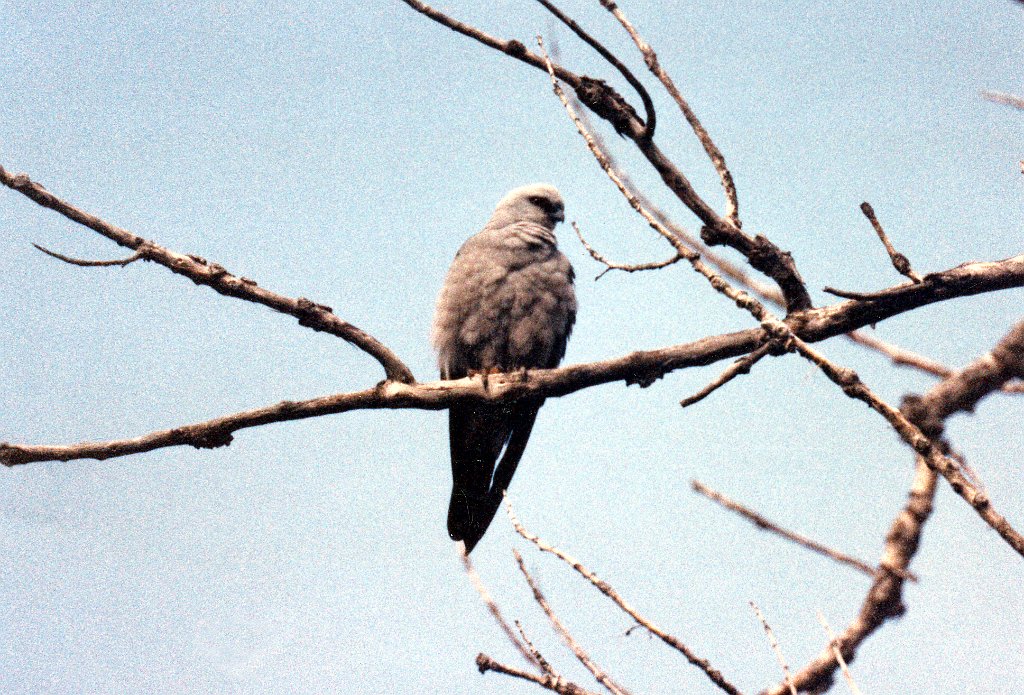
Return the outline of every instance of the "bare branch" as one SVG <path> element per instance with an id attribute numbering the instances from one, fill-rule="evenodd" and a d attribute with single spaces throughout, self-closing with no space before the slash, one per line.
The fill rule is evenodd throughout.
<path id="1" fill-rule="evenodd" d="M 1024 557 L 1024 537 L 1012 527 L 1006 519 L 996 511 L 986 493 L 971 483 L 963 474 L 956 463 L 944 455 L 937 445 L 899 411 L 879 398 L 864 384 L 853 370 L 835 365 L 798 338 L 793 338 L 793 344 L 797 351 L 819 367 L 828 378 L 841 388 L 847 396 L 862 401 L 885 418 L 904 441 L 922 457 L 930 468 L 943 476 L 957 494 L 963 498 L 1017 553 Z M 1020 344 L 1020 354 L 1015 355 L 1016 360 L 1024 360 L 1024 344 Z M 1021 373 L 1018 365 L 1015 373 Z M 1020 337 L 1024 340 L 1024 330 Z"/>
<path id="2" fill-rule="evenodd" d="M 469 579 L 485 604 L 488 610 L 502 631 L 526 661 L 540 668 L 540 663 L 533 654 L 520 640 L 505 619 L 500 609 L 490 594 L 465 550 L 465 544 L 459 543 L 459 555 Z"/>
<path id="3" fill-rule="evenodd" d="M 828 636 L 834 657 L 838 663 L 845 680 L 852 694 L 853 695 L 863 695 L 854 680 L 846 662 L 839 650 L 836 637 L 820 609 L 817 613 L 817 618 Z"/>
<path id="4" fill-rule="evenodd" d="M 867 202 L 863 202 L 860 207 L 862 212 L 869 221 L 885 248 L 891 260 L 894 267 L 898 272 L 916 283 L 922 282 L 921 276 L 912 269 L 909 259 L 904 255 L 895 249 L 877 218 L 871 205 Z"/>
<path id="5" fill-rule="evenodd" d="M 629 34 L 640 51 L 649 69 L 659 80 L 675 101 L 703 147 L 719 176 L 726 198 L 725 218 L 738 228 L 742 226 L 739 217 L 737 192 L 732 175 L 721 152 L 675 85 L 672 79 L 662 67 L 653 48 L 643 39 L 618 6 L 610 0 L 600 0 L 603 7 L 612 13 Z"/>
<path id="6" fill-rule="evenodd" d="M 778 289 L 760 281 L 716 252 L 671 219 L 668 214 L 650 200 L 634 185 L 629 176 L 617 162 L 603 142 L 601 136 L 590 127 L 585 112 L 577 111 L 577 115 L 608 161 L 610 168 L 614 170 L 620 181 L 652 216 L 686 245 L 700 254 L 705 261 L 715 268 L 725 277 L 737 283 L 767 302 L 779 307 L 784 307 L 785 300 Z M 940 377 L 951 375 L 953 370 L 925 357 L 864 333 L 853 331 L 845 336 L 853 342 L 886 355 L 897 365 L 913 367 Z M 1003 391 L 1009 393 L 1024 393 L 1024 382 L 1004 384 Z M 601 262 L 603 257 L 591 248 L 586 241 L 581 239 L 590 254 Z"/>
<path id="7" fill-rule="evenodd" d="M 763 327 L 705 338 L 694 342 L 647 351 L 639 351 L 608 360 L 553 369 L 489 376 L 486 389 L 479 378 L 411 384 L 389 381 L 369 389 L 299 401 L 290 401 L 152 433 L 137 438 L 66 445 L 24 445 L 0 443 L 0 462 L 8 466 L 38 461 L 63 461 L 86 458 L 103 459 L 145 452 L 165 447 L 185 445 L 200 448 L 213 448 L 230 444 L 232 432 L 245 428 L 356 410 L 377 409 L 411 409 L 440 410 L 462 400 L 509 402 L 526 397 L 559 397 L 590 387 L 618 381 L 648 386 L 667 373 L 684 368 L 706 365 L 752 352 L 775 336 Z M 902 285 L 880 293 L 870 302 L 851 301 L 790 316 L 783 325 L 805 342 L 818 342 L 930 303 L 1024 285 L 1024 255 L 998 262 L 966 264 L 942 273 L 929 274 L 921 284 Z"/>
<path id="8" fill-rule="evenodd" d="M 516 516 L 506 495 L 506 507 L 508 515 L 517 533 L 543 551 L 554 555 L 574 569 L 602 593 L 609 598 L 622 610 L 651 633 L 673 648 L 682 653 L 689 663 L 699 668 L 720 689 L 733 695 L 739 695 L 739 691 L 723 677 L 719 671 L 713 668 L 707 660 L 697 656 L 680 640 L 656 626 L 625 601 L 611 585 L 600 579 L 580 562 L 562 551 L 548 544 L 526 530 Z"/>
<path id="9" fill-rule="evenodd" d="M 831 686 L 834 672 L 840 667 L 834 653 L 837 648 L 846 661 L 852 661 L 860 644 L 887 621 L 900 616 L 906 611 L 901 599 L 904 580 L 895 573 L 885 572 L 876 576 L 857 617 L 838 638 L 832 640 L 823 652 L 793 676 L 792 681 L 799 691 L 824 692 Z M 880 565 L 887 568 L 907 569 L 918 547 L 923 527 L 932 513 L 937 477 L 918 456 L 914 479 L 906 504 L 894 520 L 887 537 Z M 781 683 L 765 691 L 763 695 L 784 695 L 789 689 Z"/>
<path id="10" fill-rule="evenodd" d="M 737 306 L 749 312 L 760 321 L 770 320 L 776 321 L 756 299 L 744 291 L 736 290 L 701 260 L 700 255 L 688 246 L 677 236 L 667 229 L 642 205 L 640 201 L 619 177 L 610 160 L 586 128 L 562 89 L 544 48 L 542 37 L 538 36 L 537 40 L 549 70 L 549 75 L 553 90 L 601 167 L 634 209 L 643 217 L 654 230 L 671 244 L 678 254 L 688 261 L 695 270 L 706 278 L 715 290 L 732 299 Z"/>
<path id="11" fill-rule="evenodd" d="M 513 553 L 519 568 L 532 592 L 535 600 L 545 613 L 555 630 L 580 662 L 612 695 L 629 695 L 629 692 L 620 686 L 598 667 L 554 612 L 535 580 L 526 568 L 522 557 L 517 550 L 513 549 Z"/>
<path id="12" fill-rule="evenodd" d="M 78 259 L 63 255 L 48 249 L 38 244 L 32 243 L 34 247 L 45 254 L 69 264 L 81 267 L 101 267 L 118 266 L 123 267 L 144 257 L 140 250 L 125 259 L 103 260 L 88 260 Z"/>
<path id="13" fill-rule="evenodd" d="M 410 370 L 391 350 L 367 333 L 334 315 L 332 309 L 304 298 L 292 299 L 257 286 L 255 282 L 247 278 L 234 276 L 218 264 L 209 262 L 197 256 L 184 255 L 165 248 L 88 213 L 57 197 L 24 174 L 12 175 L 0 165 L 0 182 L 44 207 L 52 209 L 71 220 L 91 229 L 120 245 L 137 252 L 142 258 L 164 266 L 173 272 L 185 276 L 197 284 L 209 286 L 220 294 L 260 304 L 298 319 L 300 325 L 341 337 L 376 359 L 384 369 L 389 380 L 412 384 L 415 380 Z"/>
<path id="14" fill-rule="evenodd" d="M 574 683 L 549 674 L 541 676 L 508 666 L 496 661 L 481 652 L 476 659 L 477 666 L 482 675 L 490 671 L 533 682 L 545 689 L 564 695 L 596 695 L 593 691 L 589 691 Z"/>
<path id="15" fill-rule="evenodd" d="M 1017 109 L 1024 110 L 1024 98 L 1012 94 L 1001 92 L 988 90 L 984 90 L 980 92 L 982 97 L 992 102 L 1013 107 Z"/>
<path id="16" fill-rule="evenodd" d="M 770 645 L 779 663 L 784 675 L 784 683 L 787 685 L 791 695 L 797 695 L 797 691 L 792 682 L 790 674 L 790 670 L 775 635 L 766 618 L 757 605 L 752 600 L 748 603 L 754 611 L 761 623 L 765 632 Z"/>
<path id="17" fill-rule="evenodd" d="M 916 582 L 917 578 L 911 573 L 895 568 L 878 569 L 861 560 L 833 549 L 805 536 L 787 530 L 746 507 L 696 480 L 691 480 L 691 486 L 693 490 L 724 507 L 741 515 L 759 528 L 776 534 L 808 549 L 854 568 L 867 575 L 873 577 L 880 571 L 888 571 L 895 572 L 905 579 Z"/>
<path id="18" fill-rule="evenodd" d="M 656 125 L 656 112 L 650 96 L 645 87 L 621 61 L 604 46 L 587 32 L 576 22 L 547 0 L 536 0 L 585 42 L 593 48 L 608 62 L 615 67 L 631 86 L 636 90 L 644 105 L 646 117 L 643 132 L 636 137 L 643 140 L 648 140 L 653 137 Z"/>
<path id="19" fill-rule="evenodd" d="M 611 270 L 618 270 L 630 273 L 664 268 L 686 258 L 678 253 L 663 261 L 634 264 L 624 264 L 611 261 L 592 247 L 582 234 L 576 222 L 570 223 L 584 247 L 593 259 L 605 266 L 605 270 L 596 276 L 595 281 Z"/>
<path id="20" fill-rule="evenodd" d="M 766 342 L 751 353 L 737 360 L 730 365 L 713 381 L 696 393 L 680 401 L 680 405 L 685 408 L 699 402 L 736 377 L 742 374 L 748 374 L 751 368 L 755 364 L 772 350 L 773 342 Z"/>
<path id="21" fill-rule="evenodd" d="M 451 17 L 425 3 L 415 0 L 401 0 L 413 9 L 438 23 L 479 42 L 484 45 L 499 51 L 509 56 L 541 70 L 546 70 L 543 59 L 539 56 L 529 51 L 523 43 L 517 40 L 503 40 L 492 36 L 472 26 Z M 560 79 L 576 88 L 581 82 L 580 76 L 560 66 L 556 66 L 555 70 Z M 642 129 L 642 123 L 638 127 Z"/>
<path id="22" fill-rule="evenodd" d="M 892 523 L 879 566 L 887 570 L 877 575 L 865 599 L 858 616 L 833 643 L 795 675 L 793 679 L 799 690 L 822 692 L 828 687 L 839 665 L 834 654 L 833 646 L 837 647 L 846 661 L 852 661 L 860 644 L 887 621 L 903 615 L 905 608 L 902 602 L 903 577 L 893 570 L 906 571 L 918 548 L 923 528 L 932 512 L 937 476 L 921 455 L 916 456 L 915 475 L 906 504 Z M 944 420 L 954 413 L 971 409 L 983 395 L 982 390 L 995 391 L 1003 381 L 1019 371 L 1024 354 L 1024 321 L 1013 327 L 991 353 L 984 355 L 958 374 L 939 383 L 923 396 L 906 398 L 901 409 L 909 420 L 931 437 L 941 437 Z M 766 691 L 766 695 L 783 695 L 786 689 L 780 684 Z"/>

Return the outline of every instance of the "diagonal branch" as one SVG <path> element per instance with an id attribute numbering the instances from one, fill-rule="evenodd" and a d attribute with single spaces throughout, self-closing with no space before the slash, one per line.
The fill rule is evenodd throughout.
<path id="1" fill-rule="evenodd" d="M 769 353 L 774 346 L 774 342 L 766 342 L 749 354 L 737 360 L 730 365 L 716 378 L 696 393 L 681 400 L 680 405 L 685 408 L 695 404 L 740 375 L 749 373 L 752 366 Z"/>
<path id="2" fill-rule="evenodd" d="M 901 274 L 909 278 L 912 282 L 918 283 L 922 281 L 921 276 L 912 269 L 909 259 L 903 254 L 897 251 L 878 220 L 872 207 L 868 202 L 861 203 L 861 209 L 866 218 L 868 219 L 887 252 L 895 269 Z"/>
<path id="3" fill-rule="evenodd" d="M 806 310 L 812 306 L 810 297 L 791 257 L 762 235 L 751 237 L 716 212 L 698 193 L 690 181 L 651 139 L 644 139 L 645 125 L 628 102 L 611 87 L 602 81 L 576 74 L 552 63 L 550 69 L 558 78 L 574 88 L 577 96 L 590 110 L 613 125 L 617 132 L 633 141 L 667 186 L 686 207 L 698 217 L 705 226 L 702 235 L 709 245 L 726 244 L 741 252 L 755 269 L 766 274 L 779 284 L 789 313 Z M 500 40 L 453 18 L 417 0 L 402 0 L 409 6 L 433 20 L 481 43 L 539 69 L 548 70 L 550 60 L 528 51 L 521 42 Z"/>
<path id="4" fill-rule="evenodd" d="M 637 139 L 648 140 L 653 137 L 656 125 L 656 112 L 650 96 L 646 88 L 620 60 L 610 51 L 581 27 L 578 23 L 564 13 L 556 6 L 547 0 L 536 0 L 564 24 L 568 27 L 581 39 L 593 48 L 608 62 L 615 67 L 631 86 L 636 90 L 644 105 L 646 116 L 644 130 Z"/>
<path id="5" fill-rule="evenodd" d="M 682 654 L 688 662 L 697 667 L 720 689 L 732 695 L 740 695 L 739 691 L 716 669 L 705 659 L 699 657 L 677 638 L 653 624 L 622 598 L 612 586 L 599 578 L 578 560 L 545 542 L 537 536 L 526 530 L 516 516 L 506 495 L 506 510 L 515 530 L 525 539 L 531 542 L 540 550 L 554 555 L 571 567 L 611 600 L 623 611 L 652 634 Z"/>
<path id="6" fill-rule="evenodd" d="M 300 325 L 341 337 L 376 359 L 384 369 L 388 379 L 404 383 L 413 383 L 415 379 L 407 366 L 388 348 L 372 336 L 335 315 L 330 307 L 318 304 L 304 298 L 294 299 L 263 289 L 250 279 L 233 275 L 218 264 L 209 262 L 197 256 L 184 255 L 165 248 L 88 213 L 57 197 L 24 174 L 12 175 L 0 165 L 0 182 L 44 207 L 52 209 L 71 220 L 91 229 L 120 245 L 133 250 L 144 259 L 152 261 L 188 278 L 197 284 L 209 286 L 220 294 L 260 304 L 298 319 Z"/>
<path id="7" fill-rule="evenodd" d="M 731 173 L 720 150 L 680 92 L 669 75 L 662 67 L 654 50 L 643 38 L 613 0 L 600 0 L 602 6 L 613 14 L 630 36 L 641 53 L 651 73 L 655 75 L 675 101 L 703 147 L 719 176 L 726 198 L 726 206 L 725 217 L 738 228 L 742 226 L 739 218 L 737 190 Z"/>
<path id="8" fill-rule="evenodd" d="M 540 664 L 534 655 L 516 635 L 504 617 L 499 607 L 487 589 L 465 550 L 464 544 L 459 544 L 459 555 L 466 573 L 472 584 L 497 624 L 512 644 L 528 663 L 540 668 Z"/>
<path id="9" fill-rule="evenodd" d="M 919 454 L 916 458 L 915 474 L 906 504 L 892 523 L 879 566 L 890 571 L 877 574 L 856 619 L 816 657 L 793 677 L 799 690 L 822 692 L 831 684 L 835 671 L 840 668 L 833 649 L 838 648 L 844 660 L 852 662 L 860 645 L 887 621 L 905 614 L 905 608 L 902 602 L 903 576 L 891 570 L 895 568 L 906 571 L 918 548 L 923 528 L 932 511 L 938 476 Z M 922 396 L 908 396 L 900 409 L 912 423 L 930 438 L 941 438 L 946 418 L 958 412 L 971 412 L 982 397 L 997 390 L 1012 376 L 1020 376 L 1024 366 L 1024 320 L 1015 325 L 990 353 L 983 355 L 960 372 L 945 379 Z M 785 687 L 780 684 L 766 691 L 765 695 L 783 695 Z"/>
<path id="10" fill-rule="evenodd" d="M 759 528 L 776 534 L 808 549 L 854 568 L 872 578 L 880 572 L 889 571 L 896 572 L 906 579 L 916 582 L 917 578 L 912 574 L 896 568 L 876 568 L 861 560 L 833 549 L 812 539 L 785 529 L 766 518 L 696 480 L 691 480 L 691 486 L 693 490 L 722 506 L 741 515 Z"/>
<path id="11" fill-rule="evenodd" d="M 491 671 L 499 673 L 535 683 L 545 689 L 564 695 L 596 695 L 596 694 L 558 676 L 549 674 L 538 675 L 508 666 L 496 661 L 485 654 L 479 653 L 476 659 L 477 666 L 481 674 Z"/>
<path id="12" fill-rule="evenodd" d="M 799 353 L 819 367 L 826 376 L 837 385 L 851 398 L 862 401 L 885 418 L 903 441 L 922 457 L 928 467 L 946 478 L 953 490 L 969 504 L 987 524 L 995 530 L 1017 553 L 1024 557 L 1024 536 L 1017 532 L 1002 515 L 995 510 L 987 494 L 969 481 L 963 474 L 958 465 L 944 454 L 932 439 L 927 436 L 902 413 L 878 397 L 864 384 L 853 370 L 835 365 L 798 338 L 794 338 L 792 344 Z M 1013 374 L 1024 371 L 1020 365 L 1016 365 L 1013 372 L 1006 375 L 1004 380 Z M 1024 363 L 1024 343 L 1016 359 Z M 1024 339 L 1024 330 L 1020 338 Z"/>
<path id="13" fill-rule="evenodd" d="M 517 550 L 513 549 L 513 553 L 519 568 L 532 592 L 535 600 L 544 612 L 555 630 L 584 667 L 613 695 L 629 695 L 628 691 L 619 685 L 597 666 L 589 655 L 575 639 L 571 633 L 554 612 L 533 576 L 528 571 L 521 555 Z"/>

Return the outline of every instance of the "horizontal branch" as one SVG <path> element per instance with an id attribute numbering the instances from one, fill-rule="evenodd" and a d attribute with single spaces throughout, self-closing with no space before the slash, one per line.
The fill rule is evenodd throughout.
<path id="1" fill-rule="evenodd" d="M 372 336 L 335 315 L 331 308 L 303 298 L 293 299 L 259 287 L 253 280 L 233 275 L 221 266 L 193 255 L 184 255 L 158 245 L 82 210 L 54 195 L 24 174 L 12 175 L 0 165 L 0 182 L 44 207 L 52 209 L 64 216 L 135 252 L 145 260 L 152 261 L 188 278 L 197 284 L 209 286 L 220 294 L 256 303 L 295 317 L 301 325 L 342 338 L 376 359 L 384 369 L 388 379 L 408 383 L 415 381 L 412 373 L 396 354 Z"/>
<path id="2" fill-rule="evenodd" d="M 703 338 L 693 342 L 647 351 L 638 351 L 613 359 L 546 370 L 488 376 L 486 383 L 479 377 L 456 380 L 408 384 L 395 381 L 384 382 L 369 389 L 299 401 L 290 401 L 128 439 L 68 445 L 19 445 L 0 442 L 0 462 L 8 466 L 38 461 L 104 459 L 146 452 L 165 447 L 185 445 L 203 449 L 229 445 L 234 431 L 246 428 L 356 410 L 379 409 L 410 409 L 441 410 L 463 400 L 506 402 L 528 397 L 559 397 L 593 386 L 620 381 L 647 386 L 671 371 L 705 365 L 747 354 L 774 338 L 763 327 L 748 330 Z M 934 302 L 1024 285 L 1024 255 L 1001 261 L 971 263 L 925 277 L 922 283 L 898 286 L 877 294 L 867 302 L 849 301 L 792 315 L 784 321 L 794 335 L 807 342 L 821 341 Z"/>

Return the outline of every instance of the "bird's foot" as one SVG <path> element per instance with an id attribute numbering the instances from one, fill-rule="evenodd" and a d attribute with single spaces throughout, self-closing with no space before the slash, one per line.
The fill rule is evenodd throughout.
<path id="1" fill-rule="evenodd" d="M 502 373 L 501 369 L 497 367 L 489 367 L 481 370 L 468 370 L 467 375 L 471 378 L 478 376 L 481 378 L 482 384 L 484 391 L 489 390 L 489 376 Z"/>

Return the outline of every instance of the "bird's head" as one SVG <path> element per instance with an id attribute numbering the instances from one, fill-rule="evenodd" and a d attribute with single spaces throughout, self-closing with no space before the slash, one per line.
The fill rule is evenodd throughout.
<path id="1" fill-rule="evenodd" d="M 507 223 L 526 221 L 540 224 L 552 230 L 558 222 L 564 221 L 564 202 L 558 190 L 550 184 L 536 183 L 513 189 L 498 203 L 492 218 Z"/>

